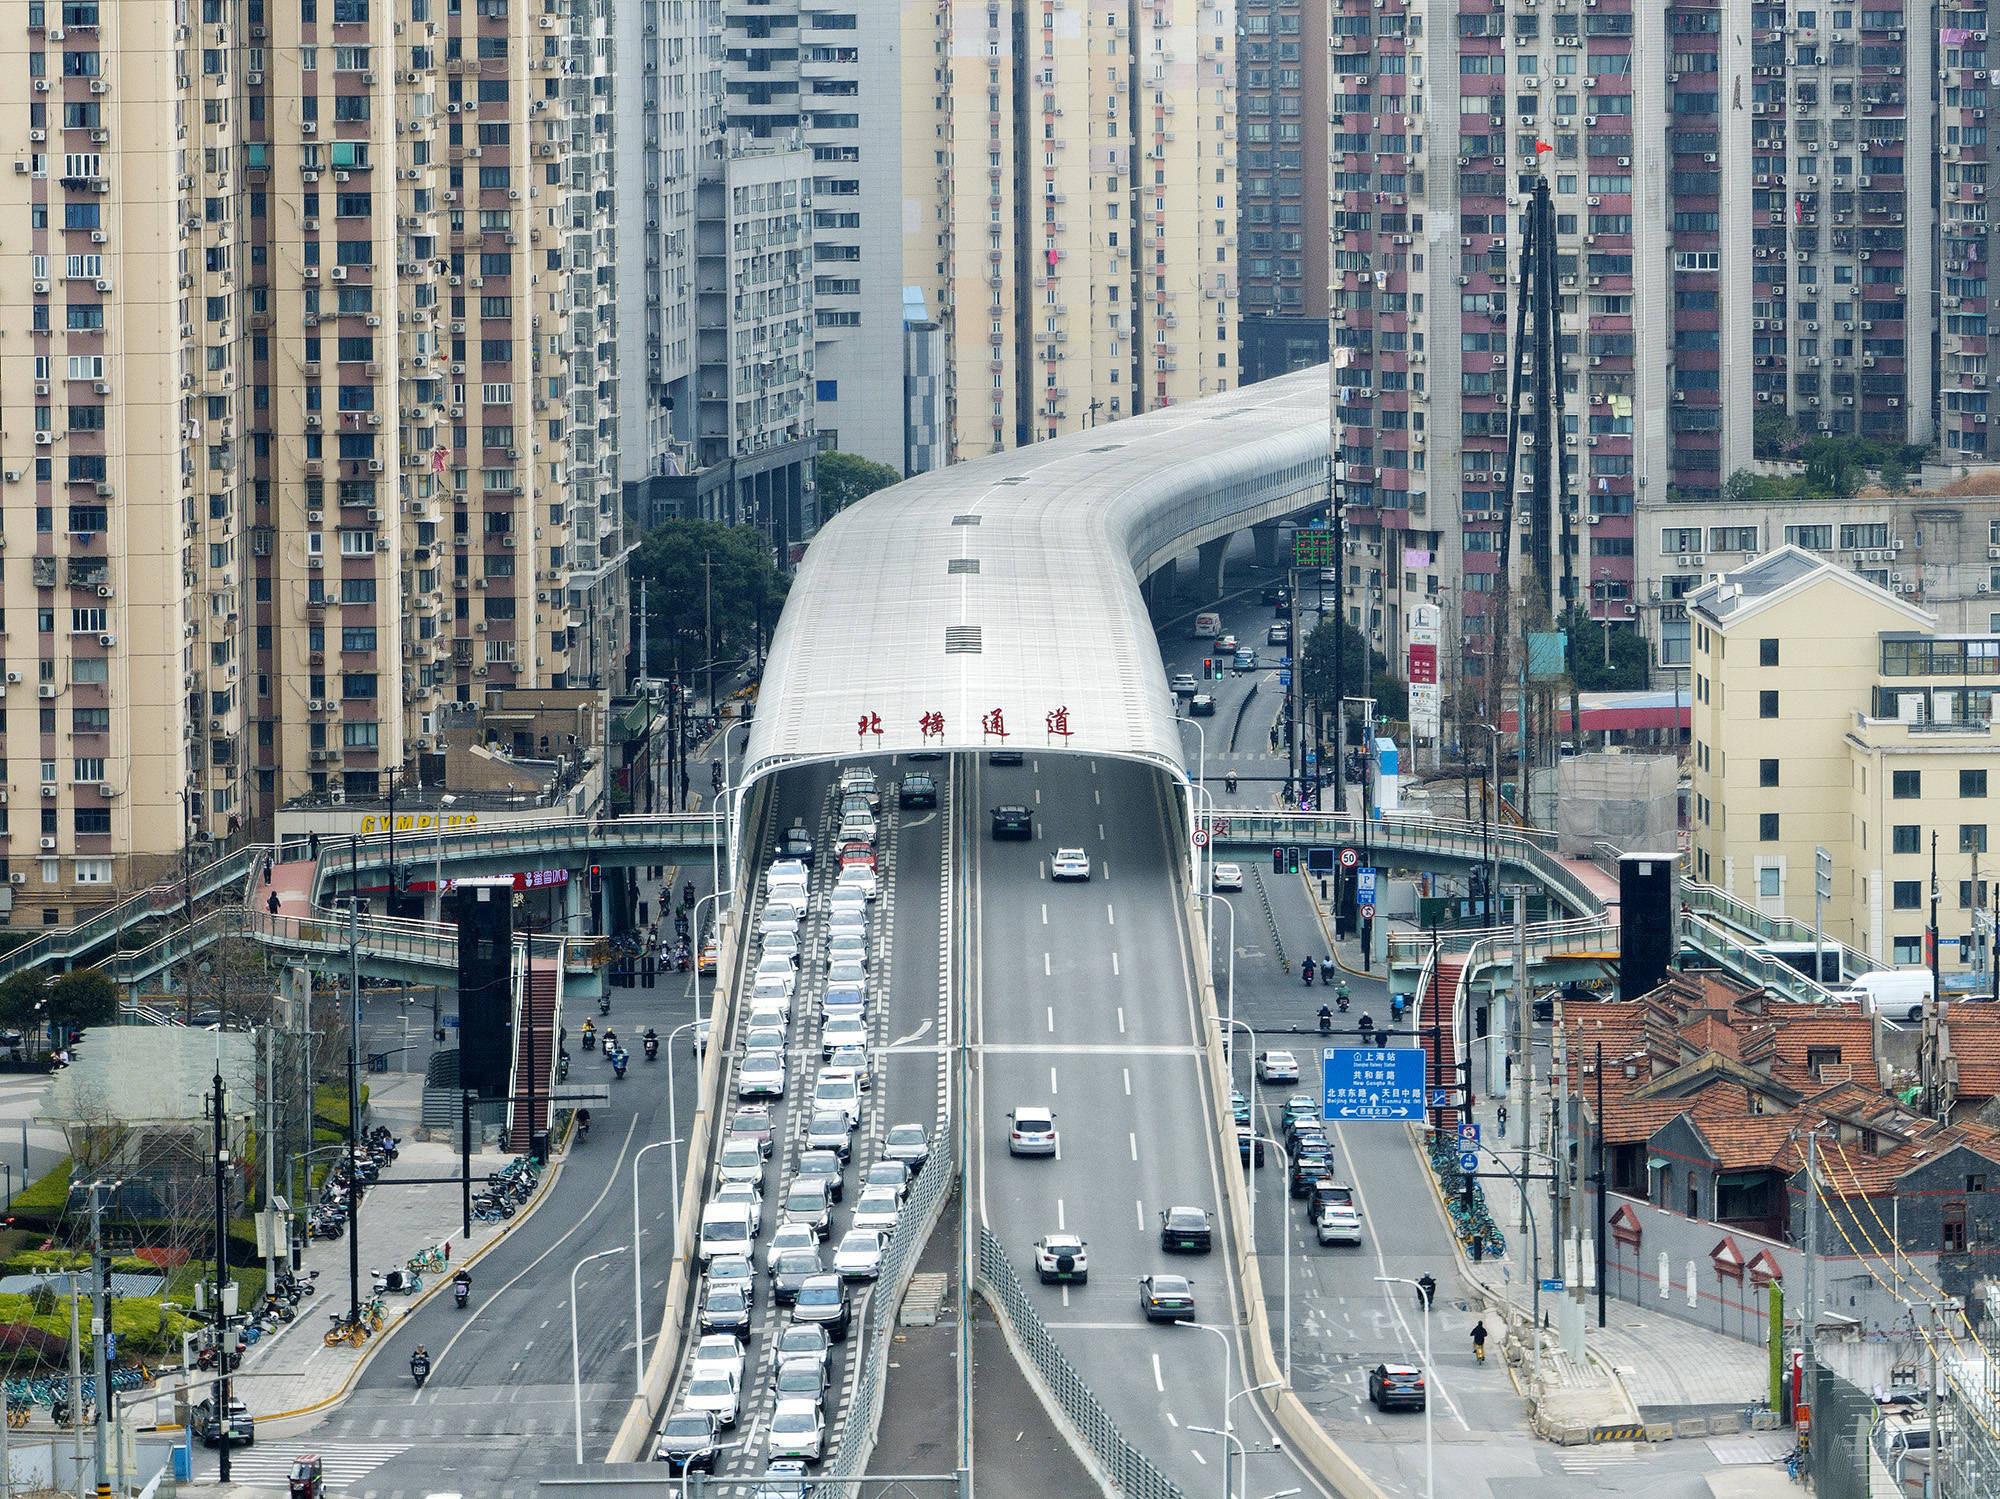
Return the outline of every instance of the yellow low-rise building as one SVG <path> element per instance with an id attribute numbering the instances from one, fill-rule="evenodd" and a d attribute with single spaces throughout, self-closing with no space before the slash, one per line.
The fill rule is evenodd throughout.
<path id="1" fill-rule="evenodd" d="M 1827 934 L 1894 966 L 1926 963 L 1934 878 L 1942 970 L 1976 968 L 1992 928 L 1990 826 L 2000 819 L 2000 742 L 1995 739 L 1991 710 L 2000 679 L 2000 635 L 1940 635 L 1933 615 L 1841 566 L 1787 546 L 1712 582 L 1689 597 L 1692 642 L 1694 875 L 1772 914 L 1813 921 L 1815 849 L 1831 855 L 1832 885 L 1822 916 Z"/>

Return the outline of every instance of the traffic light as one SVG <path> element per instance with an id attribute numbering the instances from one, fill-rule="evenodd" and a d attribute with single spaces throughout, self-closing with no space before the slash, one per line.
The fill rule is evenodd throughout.
<path id="1" fill-rule="evenodd" d="M 587 889 L 589 894 L 594 895 L 601 893 L 602 887 L 602 875 L 601 866 L 594 864 L 588 867 L 587 876 Z"/>
<path id="2" fill-rule="evenodd" d="M 1203 666 L 1203 680 L 1211 680 L 1216 676 L 1215 667 L 1213 659 L 1204 659 Z"/>
<path id="3" fill-rule="evenodd" d="M 1294 874 L 1299 873 L 1301 853 L 1299 846 L 1291 846 L 1286 850 L 1288 867 L 1286 872 Z"/>
<path id="4" fill-rule="evenodd" d="M 1273 873 L 1280 874 L 1286 873 L 1286 849 L 1280 845 L 1272 848 Z"/>

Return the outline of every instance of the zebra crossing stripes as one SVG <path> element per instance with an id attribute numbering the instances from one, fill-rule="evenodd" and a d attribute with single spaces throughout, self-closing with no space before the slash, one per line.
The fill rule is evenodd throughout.
<path id="1" fill-rule="evenodd" d="M 310 1436 L 274 1447 L 257 1446 L 245 1451 L 231 1449 L 231 1481 L 235 1483 L 285 1486 L 296 1458 L 313 1453 L 321 1457 L 327 1489 L 341 1489 L 353 1484 L 384 1463 L 408 1451 L 413 1443 L 357 1443 L 315 1442 Z M 215 1460 L 211 1458 L 208 1465 L 213 1470 Z M 211 1470 L 202 1477 L 214 1477 Z"/>

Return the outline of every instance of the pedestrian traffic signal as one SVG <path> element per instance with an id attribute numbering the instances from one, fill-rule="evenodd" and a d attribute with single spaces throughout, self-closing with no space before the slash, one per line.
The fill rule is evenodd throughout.
<path id="1" fill-rule="evenodd" d="M 587 878 L 587 892 L 594 895 L 601 893 L 602 885 L 602 875 L 601 866 L 594 864 L 588 867 Z"/>

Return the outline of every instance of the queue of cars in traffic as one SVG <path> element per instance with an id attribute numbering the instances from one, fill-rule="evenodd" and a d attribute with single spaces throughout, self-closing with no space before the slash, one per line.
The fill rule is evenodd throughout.
<path id="1" fill-rule="evenodd" d="M 735 1106 L 723 1132 L 697 1234 L 699 1331 L 654 1450 L 674 1473 L 715 1472 L 719 1454 L 737 1448 L 766 1463 L 765 1485 L 792 1494 L 803 1471 L 827 1457 L 834 1410 L 833 1346 L 846 1341 L 857 1318 L 856 1298 L 877 1278 L 911 1182 L 929 1157 L 929 1137 L 922 1124 L 898 1123 L 876 1140 L 863 1128 L 876 1082 L 870 1065 L 872 1004 L 884 991 L 872 914 L 877 899 L 882 793 L 872 769 L 848 766 L 840 775 L 829 820 L 837 831 L 824 849 L 804 822 L 787 827 L 763 876 L 740 1051 L 734 1062 Z M 899 805 L 936 806 L 936 781 L 929 773 L 911 773 L 898 790 Z M 760 1327 L 768 1347 L 756 1353 Z"/>

